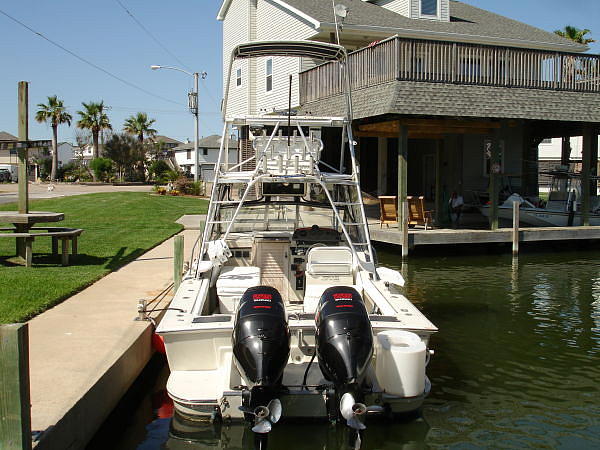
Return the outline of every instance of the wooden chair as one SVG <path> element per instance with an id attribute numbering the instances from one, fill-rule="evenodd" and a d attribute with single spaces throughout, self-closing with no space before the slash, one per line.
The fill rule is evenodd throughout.
<path id="1" fill-rule="evenodd" d="M 432 211 L 428 210 L 425 210 L 424 198 L 423 196 L 415 197 L 411 196 L 407 196 L 408 210 L 408 226 L 412 228 L 416 225 L 423 225 L 426 231 L 433 221 L 432 216 Z"/>
<path id="2" fill-rule="evenodd" d="M 389 223 L 397 223 L 398 218 L 397 209 L 397 196 L 379 196 L 380 212 L 380 229 L 384 223 L 389 227 Z"/>

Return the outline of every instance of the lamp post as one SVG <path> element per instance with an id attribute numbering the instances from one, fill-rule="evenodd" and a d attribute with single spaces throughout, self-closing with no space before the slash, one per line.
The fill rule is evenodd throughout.
<path id="1" fill-rule="evenodd" d="M 176 67 L 156 65 L 150 65 L 151 70 L 166 69 L 176 70 L 186 74 L 194 78 L 194 86 L 193 91 L 188 93 L 188 106 L 190 111 L 195 117 L 195 138 L 194 143 L 195 159 L 194 168 L 195 166 L 194 176 L 194 180 L 196 183 L 199 179 L 199 151 L 198 147 L 199 137 L 199 126 L 198 103 L 198 93 L 199 77 L 206 78 L 207 74 L 206 72 L 199 73 L 197 72 L 192 73 Z"/>

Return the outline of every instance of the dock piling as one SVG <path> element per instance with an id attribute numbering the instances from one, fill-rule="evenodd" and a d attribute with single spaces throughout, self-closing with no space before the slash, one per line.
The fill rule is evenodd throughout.
<path id="1" fill-rule="evenodd" d="M 173 278 L 174 286 L 174 291 L 177 291 L 181 283 L 183 270 L 184 236 L 175 236 L 174 241 L 174 274 Z"/>
<path id="2" fill-rule="evenodd" d="M 512 252 L 513 256 L 518 256 L 519 250 L 519 238 L 520 206 L 520 202 L 516 201 L 513 201 L 513 218 L 512 241 Z"/>
<path id="3" fill-rule="evenodd" d="M 31 432 L 30 386 L 29 377 L 29 347 L 28 324 L 9 324 L 0 326 L 0 448 L 7 450 L 28 450 L 32 449 Z"/>
<path id="4" fill-rule="evenodd" d="M 402 203 L 402 212 L 403 210 L 402 219 L 402 260 L 407 259 L 409 251 L 409 237 L 408 216 L 409 214 L 408 203 L 405 199 Z"/>

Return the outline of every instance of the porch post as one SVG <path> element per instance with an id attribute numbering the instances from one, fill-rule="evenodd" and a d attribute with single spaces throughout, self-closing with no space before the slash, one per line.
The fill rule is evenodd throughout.
<path id="1" fill-rule="evenodd" d="M 378 137 L 378 173 L 377 190 L 379 195 L 386 195 L 387 187 L 387 138 L 383 137 Z"/>
<path id="2" fill-rule="evenodd" d="M 597 165 L 598 152 L 597 135 L 591 124 L 584 124 L 583 131 L 582 166 L 582 177 L 581 181 L 582 191 L 581 214 L 581 221 L 583 226 L 590 226 L 589 215 L 590 217 L 592 183 L 590 177 L 594 169 Z M 593 184 L 596 191 L 596 180 Z"/>
<path id="3" fill-rule="evenodd" d="M 435 208 L 435 222 L 436 226 L 440 226 L 442 221 L 443 214 L 442 213 L 442 209 L 444 206 L 442 202 L 442 189 L 441 174 L 442 158 L 443 140 L 436 140 L 435 167 Z"/>
<path id="4" fill-rule="evenodd" d="M 570 162 L 571 149 L 570 142 L 570 136 L 564 136 L 562 137 L 561 158 L 561 165 L 564 165 L 569 166 Z"/>
<path id="5" fill-rule="evenodd" d="M 500 166 L 501 161 L 500 154 L 500 145 L 499 132 L 495 131 L 492 136 L 491 147 L 489 178 L 489 195 L 490 207 L 489 224 L 491 230 L 498 230 L 498 219 L 499 185 L 501 167 Z"/>
<path id="6" fill-rule="evenodd" d="M 406 125 L 400 125 L 398 139 L 398 227 L 402 232 L 407 225 L 407 217 L 405 217 L 405 212 L 404 205 L 406 201 L 407 193 L 407 171 L 408 149 L 408 130 Z"/>

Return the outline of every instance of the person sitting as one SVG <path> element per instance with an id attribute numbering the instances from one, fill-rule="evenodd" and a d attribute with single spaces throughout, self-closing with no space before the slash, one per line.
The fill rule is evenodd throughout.
<path id="1" fill-rule="evenodd" d="M 458 227 L 459 225 L 460 217 L 464 203 L 464 198 L 455 191 L 453 191 L 450 198 L 449 203 L 450 213 L 453 226 Z"/>

